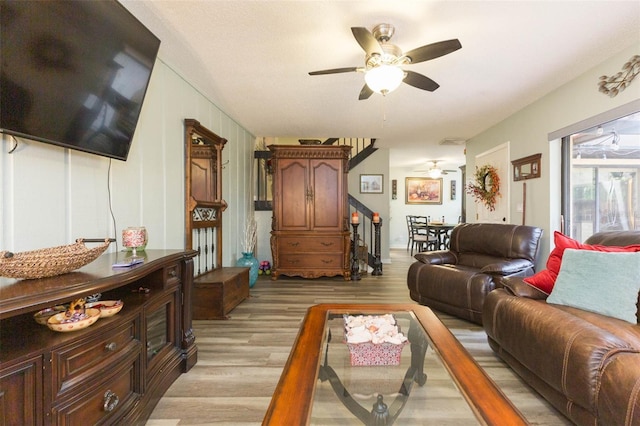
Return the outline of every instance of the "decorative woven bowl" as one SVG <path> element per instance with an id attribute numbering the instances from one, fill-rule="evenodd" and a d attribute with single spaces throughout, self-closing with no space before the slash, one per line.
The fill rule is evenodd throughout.
<path id="1" fill-rule="evenodd" d="M 108 301 L 103 301 L 88 303 L 84 307 L 88 308 L 100 309 L 100 317 L 103 318 L 110 317 L 118 313 L 123 307 L 123 302 L 120 300 L 112 300 Z"/>
<path id="2" fill-rule="evenodd" d="M 44 309 L 37 312 L 33 315 L 35 321 L 39 324 L 43 325 L 47 325 L 48 319 L 54 315 L 58 314 L 62 312 L 66 311 L 66 307 L 60 305 L 49 308 Z"/>
<path id="3" fill-rule="evenodd" d="M 73 322 L 63 323 L 67 318 L 64 312 L 55 315 L 49 318 L 47 325 L 51 330 L 61 332 L 68 332 L 77 331 L 88 327 L 96 322 L 100 317 L 100 309 L 86 309 L 85 314 L 89 317 L 85 319 Z"/>
<path id="4" fill-rule="evenodd" d="M 91 248 L 86 247 L 83 239 L 79 239 L 73 244 L 18 253 L 6 251 L 0 251 L 0 276 L 12 278 L 31 279 L 50 277 L 68 273 L 92 262 L 106 250 L 110 243 L 109 239 L 105 239 L 104 244 Z"/>

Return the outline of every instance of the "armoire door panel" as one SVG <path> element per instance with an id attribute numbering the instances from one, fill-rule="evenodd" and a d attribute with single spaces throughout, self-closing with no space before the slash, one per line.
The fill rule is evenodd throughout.
<path id="1" fill-rule="evenodd" d="M 344 214 L 341 203 L 342 199 L 341 185 L 342 181 L 342 173 L 339 169 L 340 165 L 340 160 L 329 160 L 325 161 L 313 160 L 311 166 L 313 182 L 313 190 L 314 197 L 312 205 L 312 227 L 318 231 L 340 231 Z"/>
<path id="2" fill-rule="evenodd" d="M 282 160 L 278 182 L 280 199 L 277 203 L 280 210 L 281 208 L 281 221 L 280 225 L 282 230 L 304 230 L 309 229 L 309 213 L 310 193 L 311 187 L 309 182 L 308 161 L 290 160 Z"/>

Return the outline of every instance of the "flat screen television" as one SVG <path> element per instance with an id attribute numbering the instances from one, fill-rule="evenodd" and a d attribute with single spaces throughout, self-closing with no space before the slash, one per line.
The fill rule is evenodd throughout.
<path id="1" fill-rule="evenodd" d="M 161 41 L 116 0 L 65 1 L 61 0 L 29 1 L 0 0 L 0 132 L 122 160 L 127 158 L 159 47 Z"/>

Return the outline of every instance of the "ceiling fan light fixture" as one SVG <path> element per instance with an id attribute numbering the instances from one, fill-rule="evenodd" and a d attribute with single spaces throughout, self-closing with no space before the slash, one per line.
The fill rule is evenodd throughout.
<path id="1" fill-rule="evenodd" d="M 405 77 L 405 72 L 399 67 L 391 65 L 382 64 L 366 71 L 364 78 L 367 85 L 372 91 L 385 95 L 397 89 Z"/>
<path id="2" fill-rule="evenodd" d="M 442 170 L 436 167 L 434 167 L 429 170 L 428 174 L 430 178 L 434 179 L 438 178 L 442 176 Z"/>

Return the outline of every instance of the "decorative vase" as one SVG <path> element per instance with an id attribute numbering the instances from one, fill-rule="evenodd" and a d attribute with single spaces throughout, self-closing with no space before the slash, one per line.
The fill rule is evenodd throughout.
<path id="1" fill-rule="evenodd" d="M 249 285 L 251 289 L 254 286 L 258 278 L 259 262 L 253 255 L 253 253 L 249 252 L 243 252 L 242 254 L 243 256 L 237 260 L 236 265 L 240 267 L 250 267 L 249 276 Z"/>

